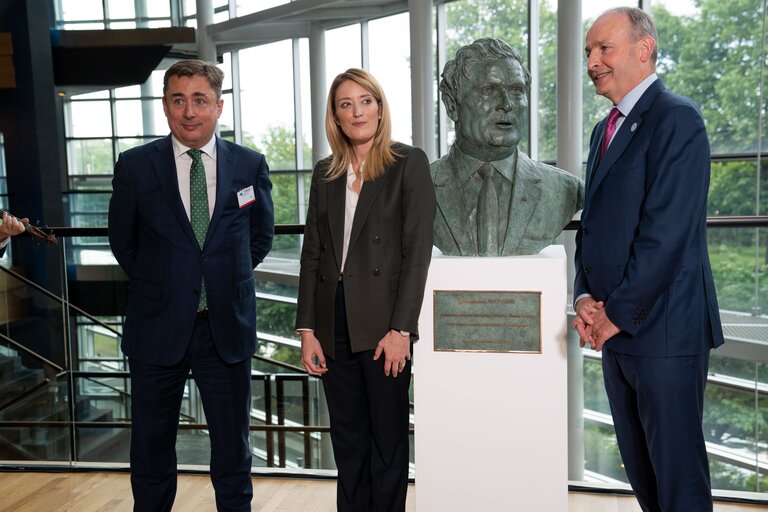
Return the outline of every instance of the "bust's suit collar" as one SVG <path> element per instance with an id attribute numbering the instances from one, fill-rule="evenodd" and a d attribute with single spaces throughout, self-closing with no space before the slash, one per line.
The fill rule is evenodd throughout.
<path id="1" fill-rule="evenodd" d="M 513 255 L 517 253 L 518 246 L 525 240 L 528 226 L 541 196 L 541 172 L 536 170 L 534 162 L 525 154 L 518 151 L 517 167 L 515 173 L 515 179 L 510 207 L 514 206 L 514 218 L 510 215 L 505 236 L 502 255 Z"/>
<path id="2" fill-rule="evenodd" d="M 470 178 L 484 162 L 465 154 L 454 144 L 447 155 L 437 167 L 437 171 L 433 176 L 438 208 L 446 220 L 447 226 L 461 253 L 467 255 L 475 254 L 476 250 L 475 236 L 476 226 L 467 222 L 468 213 L 471 209 L 470 205 L 465 205 L 462 189 L 466 180 Z M 541 179 L 531 159 L 517 149 L 510 157 L 501 161 L 491 162 L 503 174 L 514 183 L 511 202 L 517 208 L 515 219 L 509 219 L 503 245 L 503 254 L 513 254 L 516 247 L 509 247 L 510 244 L 516 244 L 525 239 L 526 229 L 541 195 Z M 445 205 L 457 205 L 462 205 L 462 208 L 445 208 Z"/>
<path id="3" fill-rule="evenodd" d="M 609 171 L 623 153 L 641 126 L 645 115 L 651 107 L 658 94 L 666 89 L 661 79 L 657 79 L 646 90 L 629 113 L 616 133 L 603 158 L 597 161 L 597 156 L 605 128 L 606 120 L 601 121 L 591 145 L 588 162 L 588 176 L 586 204 L 588 204 L 590 196 L 598 187 Z"/>

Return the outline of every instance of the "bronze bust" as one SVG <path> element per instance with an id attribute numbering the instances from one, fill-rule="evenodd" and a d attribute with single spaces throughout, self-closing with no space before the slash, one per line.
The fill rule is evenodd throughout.
<path id="1" fill-rule="evenodd" d="M 518 51 L 499 39 L 483 38 L 459 49 L 454 59 L 446 63 L 440 84 L 441 97 L 450 118 L 455 122 L 456 138 L 447 155 L 431 164 L 431 172 L 437 198 L 438 210 L 434 228 L 434 243 L 445 255 L 478 256 L 506 256 L 535 254 L 552 243 L 576 212 L 583 208 L 584 186 L 582 181 L 566 171 L 532 160 L 516 147 L 527 125 L 529 74 Z"/>

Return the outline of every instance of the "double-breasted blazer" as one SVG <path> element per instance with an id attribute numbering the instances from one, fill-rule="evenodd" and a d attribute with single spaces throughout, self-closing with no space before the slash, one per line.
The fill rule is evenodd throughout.
<path id="1" fill-rule="evenodd" d="M 409 331 L 413 340 L 418 339 L 418 323 L 431 256 L 435 210 L 435 198 L 426 155 L 421 149 L 398 143 L 392 146 L 399 155 L 381 177 L 363 184 L 355 212 L 343 275 L 343 286 L 352 352 L 371 351 L 390 329 Z M 329 182 L 325 178 L 331 158 L 317 162 L 313 174 L 302 252 L 296 328 L 312 328 L 325 353 L 334 358 L 334 299 L 342 270 L 342 258 L 346 184 L 346 174 Z"/>
<path id="2" fill-rule="evenodd" d="M 205 281 L 210 324 L 214 343 L 219 356 L 228 364 L 250 358 L 256 347 L 256 321 L 253 270 L 270 251 L 274 232 L 274 217 L 268 168 L 264 155 L 216 137 L 217 165 L 216 200 L 203 248 L 199 245 L 181 200 L 171 138 L 170 136 L 123 152 L 116 163 L 109 212 L 109 242 L 116 259 L 127 275 L 129 292 L 122 342 L 123 353 L 146 364 L 171 365 L 179 362 L 187 350 L 195 320 L 201 285 Z M 255 201 L 241 207 L 237 193 L 252 188 Z"/>
<path id="3" fill-rule="evenodd" d="M 576 237 L 574 297 L 590 293 L 596 300 L 605 301 L 606 316 L 622 330 L 605 344 L 607 350 L 642 356 L 665 357 L 701 354 L 723 343 L 723 335 L 707 247 L 706 226 L 707 197 L 710 173 L 710 152 L 704 122 L 696 106 L 689 99 L 673 94 L 657 78 L 644 93 L 624 120 L 602 159 L 597 157 L 605 128 L 605 119 L 592 132 L 587 168 L 586 199 Z"/>

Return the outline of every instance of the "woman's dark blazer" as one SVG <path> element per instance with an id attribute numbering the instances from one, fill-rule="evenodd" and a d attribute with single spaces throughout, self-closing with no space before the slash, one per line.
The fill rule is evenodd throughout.
<path id="1" fill-rule="evenodd" d="M 418 339 L 418 322 L 431 255 L 436 204 L 427 157 L 421 149 L 397 143 L 392 146 L 399 155 L 380 178 L 364 182 L 354 217 L 343 277 L 343 285 L 352 352 L 371 351 L 390 329 L 409 331 L 413 340 Z M 330 157 L 317 163 L 313 173 L 301 260 L 296 328 L 313 328 L 325 354 L 334 358 L 334 300 L 341 273 L 346 185 L 346 174 L 330 182 L 325 179 Z"/>

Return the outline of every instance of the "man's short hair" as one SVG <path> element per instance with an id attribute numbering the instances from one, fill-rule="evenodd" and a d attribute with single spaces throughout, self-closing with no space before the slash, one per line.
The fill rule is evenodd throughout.
<path id="1" fill-rule="evenodd" d="M 657 62 L 658 54 L 658 36 L 654 21 L 650 14 L 639 8 L 635 7 L 619 7 L 606 10 L 600 17 L 610 14 L 623 14 L 627 16 L 632 28 L 633 42 L 637 42 L 642 38 L 648 36 L 652 38 L 654 42 L 654 47 L 651 55 L 651 59 L 654 64 Z"/>
<path id="2" fill-rule="evenodd" d="M 168 82 L 171 77 L 188 77 L 201 76 L 206 78 L 216 95 L 217 101 L 221 97 L 224 75 L 223 71 L 213 64 L 200 60 L 189 59 L 191 60 L 182 60 L 175 63 L 166 70 L 163 83 L 163 96 L 165 96 L 168 86 Z"/>
<path id="3" fill-rule="evenodd" d="M 462 87 L 469 77 L 469 68 L 477 62 L 489 60 L 502 60 L 511 59 L 519 63 L 524 76 L 525 87 L 530 88 L 531 77 L 529 72 L 524 65 L 520 53 L 503 40 L 492 38 L 481 38 L 468 45 L 462 47 L 457 51 L 454 59 L 447 62 L 444 67 L 439 89 L 442 94 L 447 94 L 455 100 L 459 98 Z"/>

